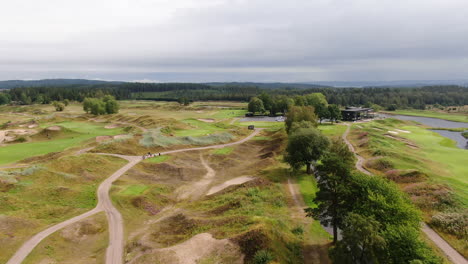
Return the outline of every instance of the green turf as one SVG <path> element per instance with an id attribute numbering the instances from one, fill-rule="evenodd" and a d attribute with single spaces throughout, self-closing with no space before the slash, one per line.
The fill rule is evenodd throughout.
<path id="1" fill-rule="evenodd" d="M 62 138 L 54 140 L 54 139 L 44 141 L 20 143 L 8 145 L 0 148 L 0 164 L 6 164 L 18 161 L 27 158 L 35 156 L 42 155 L 52 152 L 58 152 L 78 145 L 82 142 L 97 136 L 108 135 L 116 135 L 122 133 L 122 129 L 118 128 L 114 129 L 105 129 L 103 125 L 99 125 L 85 122 L 62 122 L 60 123 L 53 123 L 43 124 L 42 127 L 56 126 L 56 125 L 64 127 L 71 130 L 73 132 L 77 132 L 80 134 Z"/>
<path id="2" fill-rule="evenodd" d="M 284 122 L 270 122 L 262 121 L 244 122 L 240 122 L 238 121 L 234 124 L 241 126 L 246 126 L 253 125 L 258 128 L 280 128 L 284 127 Z"/>
<path id="3" fill-rule="evenodd" d="M 166 161 L 171 157 L 167 155 L 163 155 L 161 156 L 156 156 L 152 158 L 146 159 L 145 158 L 145 162 L 156 163 L 161 163 Z"/>
<path id="4" fill-rule="evenodd" d="M 149 186 L 137 184 L 138 185 L 131 185 L 126 188 L 122 191 L 121 190 L 121 194 L 126 195 L 139 195 L 146 191 L 148 188 L 149 190 Z"/>
<path id="5" fill-rule="evenodd" d="M 418 116 L 436 118 L 459 122 L 468 122 L 468 116 L 467 114 L 459 113 L 444 113 L 427 110 L 396 110 L 398 111 L 389 112 L 387 113 L 394 114 L 416 116 Z"/>
<path id="6" fill-rule="evenodd" d="M 297 182 L 299 186 L 299 189 L 303 197 L 305 203 L 308 207 L 312 207 L 313 208 L 317 206 L 314 201 L 315 197 L 316 197 L 316 193 L 318 190 L 316 181 L 313 175 L 304 174 L 300 174 L 299 176 L 298 174 Z"/>
<path id="7" fill-rule="evenodd" d="M 212 115 L 211 117 L 217 119 L 222 119 L 238 117 L 243 117 L 247 111 L 248 110 L 230 109 L 224 109 L 222 110 L 221 110 Z"/>
<path id="8" fill-rule="evenodd" d="M 224 148 L 216 149 L 212 151 L 213 154 L 220 155 L 226 155 L 231 153 L 234 149 L 233 147 L 226 147 Z"/>
<path id="9" fill-rule="evenodd" d="M 345 132 L 347 128 L 345 125 L 341 125 L 335 124 L 334 125 L 328 124 L 321 124 L 323 125 L 319 125 L 318 128 L 324 135 L 332 137 L 339 136 L 340 136 Z"/>
<path id="10" fill-rule="evenodd" d="M 446 184 L 456 191 L 455 193 L 465 205 L 468 205 L 468 171 L 466 164 L 468 154 L 468 150 L 461 149 L 456 147 L 456 142 L 450 139 L 443 137 L 436 133 L 426 129 L 417 126 L 405 125 L 399 121 L 396 124 L 392 119 L 384 120 L 359 125 L 371 135 L 371 149 L 378 150 L 385 154 L 397 169 L 415 169 L 423 172 L 430 176 L 430 179 L 437 182 Z M 402 142 L 384 136 L 385 132 L 396 128 L 409 131 L 412 133 L 399 133 L 398 136 L 408 139 L 416 144 L 420 148 L 416 149 L 411 149 Z M 381 131 L 376 130 L 372 128 L 379 128 Z"/>
<path id="11" fill-rule="evenodd" d="M 190 136 L 194 137 L 203 136 L 214 133 L 219 132 L 224 130 L 225 129 L 221 125 L 217 125 L 214 123 L 210 123 L 201 121 L 194 119 L 187 119 L 182 121 L 182 122 L 191 126 L 193 128 L 189 129 L 183 129 L 177 130 L 175 131 L 175 135 L 181 137 Z"/>

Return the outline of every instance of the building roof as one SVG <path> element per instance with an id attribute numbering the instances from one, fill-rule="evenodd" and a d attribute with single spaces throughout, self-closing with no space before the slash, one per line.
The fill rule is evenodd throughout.
<path id="1" fill-rule="evenodd" d="M 372 108 L 368 108 L 352 107 L 348 107 L 345 109 L 340 111 L 351 112 L 360 112 L 369 111 L 373 111 L 373 109 Z"/>

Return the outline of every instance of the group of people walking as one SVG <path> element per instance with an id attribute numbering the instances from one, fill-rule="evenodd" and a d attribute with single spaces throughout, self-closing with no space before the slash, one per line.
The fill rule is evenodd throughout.
<path id="1" fill-rule="evenodd" d="M 143 155 L 142 158 L 143 160 L 149 158 L 151 158 L 157 156 L 161 156 L 161 153 L 155 154 L 150 153 L 152 152 L 148 152 L 148 153 Z"/>

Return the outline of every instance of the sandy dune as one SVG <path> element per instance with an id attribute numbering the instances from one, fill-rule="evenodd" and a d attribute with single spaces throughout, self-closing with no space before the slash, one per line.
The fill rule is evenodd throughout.
<path id="1" fill-rule="evenodd" d="M 211 195 L 221 191 L 226 188 L 230 186 L 243 184 L 244 183 L 253 180 L 254 178 L 246 176 L 241 176 L 227 181 L 219 185 L 214 186 L 208 191 L 206 195 Z"/>

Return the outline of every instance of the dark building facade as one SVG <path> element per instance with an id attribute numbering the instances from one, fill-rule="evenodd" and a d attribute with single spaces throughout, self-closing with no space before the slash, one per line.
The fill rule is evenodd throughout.
<path id="1" fill-rule="evenodd" d="M 346 107 L 346 109 L 342 110 L 341 109 L 342 119 L 344 121 L 355 121 L 368 118 L 373 118 L 373 109 L 369 108 L 351 107 Z"/>

